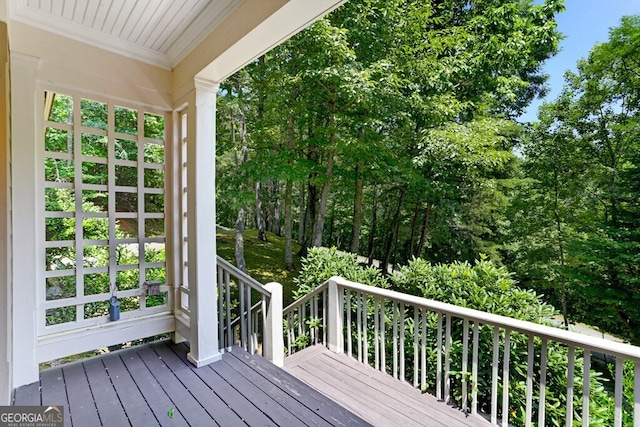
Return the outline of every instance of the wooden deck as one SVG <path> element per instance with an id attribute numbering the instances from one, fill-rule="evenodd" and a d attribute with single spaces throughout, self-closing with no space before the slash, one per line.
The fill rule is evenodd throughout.
<path id="1" fill-rule="evenodd" d="M 237 348 L 223 355 L 222 360 L 198 369 L 186 361 L 187 345 L 162 341 L 42 371 L 39 382 L 22 387 L 14 391 L 14 405 L 65 405 L 65 426 L 214 426 L 299 426 L 303 425 L 324 426 L 365 426 L 370 425 L 360 418 L 259 356 L 252 356 Z"/>
<path id="2" fill-rule="evenodd" d="M 285 370 L 303 381 L 326 396 L 342 405 L 368 422 L 376 426 L 419 426 L 423 427 L 436 426 L 459 427 L 476 426 L 486 427 L 492 425 L 483 418 L 466 414 L 437 400 L 433 396 L 422 393 L 417 389 L 369 366 L 360 363 L 355 359 L 344 354 L 335 354 L 322 345 L 316 345 L 299 352 L 285 359 Z"/>

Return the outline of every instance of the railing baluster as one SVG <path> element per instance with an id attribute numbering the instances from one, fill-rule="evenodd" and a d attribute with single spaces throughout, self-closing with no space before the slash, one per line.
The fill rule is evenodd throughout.
<path id="1" fill-rule="evenodd" d="M 566 427 L 570 427 L 573 426 L 573 410 L 574 388 L 575 364 L 575 348 L 573 345 L 569 345 L 568 350 L 568 357 L 567 380 L 567 393 L 566 416 Z"/>
<path id="2" fill-rule="evenodd" d="M 385 307 L 385 299 L 381 297 L 380 302 L 380 309 L 379 313 L 380 317 L 379 325 L 381 329 L 381 335 L 380 333 L 381 343 L 381 371 L 386 373 L 386 330 Z"/>
<path id="3" fill-rule="evenodd" d="M 533 335 L 528 335 L 528 355 L 526 389 L 526 399 L 525 422 L 525 427 L 531 427 L 532 422 L 533 410 L 532 406 L 533 390 L 533 379 L 534 357 L 534 339 Z"/>
<path id="4" fill-rule="evenodd" d="M 365 295 L 363 295 L 363 333 L 364 347 L 363 351 L 364 355 L 364 363 L 369 365 L 368 356 L 368 352 L 369 348 L 368 337 L 367 323 L 368 313 L 368 297 Z"/>
<path id="5" fill-rule="evenodd" d="M 293 333 L 292 320 L 293 322 L 292 312 L 290 312 L 287 316 L 287 321 L 288 325 L 287 330 L 287 354 L 289 357 L 292 353 L 291 351 L 292 349 L 292 337 Z"/>
<path id="6" fill-rule="evenodd" d="M 640 427 L 640 361 L 636 360 L 634 363 L 634 398 L 633 423 L 633 427 Z"/>
<path id="7" fill-rule="evenodd" d="M 499 356 L 499 344 L 500 332 L 498 326 L 493 326 L 493 352 L 492 375 L 491 407 L 491 424 L 497 424 L 497 410 L 498 378 Z"/>
<path id="8" fill-rule="evenodd" d="M 446 317 L 445 340 L 445 356 L 444 379 L 444 399 L 447 404 L 450 400 L 450 360 L 451 338 L 451 315 L 447 314 Z"/>
<path id="9" fill-rule="evenodd" d="M 313 321 L 314 327 L 314 333 L 313 331 L 314 339 L 314 344 L 318 344 L 318 327 L 317 320 L 319 319 L 318 300 L 318 296 L 317 296 L 313 299 L 314 309 Z"/>
<path id="10" fill-rule="evenodd" d="M 538 423 L 539 426 L 545 426 L 546 400 L 546 385 L 547 377 L 546 379 L 547 365 L 547 340 L 543 338 L 541 347 L 540 370 L 540 392 L 539 396 Z"/>
<path id="11" fill-rule="evenodd" d="M 468 377 L 467 373 L 468 367 L 468 347 L 469 321 L 465 318 L 463 321 L 463 341 L 462 360 L 461 364 L 462 376 L 462 411 L 465 412 L 467 411 L 468 403 Z"/>
<path id="12" fill-rule="evenodd" d="M 583 382 L 583 399 L 582 418 L 582 422 L 584 427 L 589 427 L 589 420 L 590 380 L 591 358 L 591 352 L 589 348 L 584 348 L 584 359 Z"/>
<path id="13" fill-rule="evenodd" d="M 327 306 L 328 296 L 328 290 L 325 290 L 322 294 L 322 327 L 323 335 L 322 342 L 324 346 L 327 346 L 327 323 L 326 325 L 328 312 Z M 339 292 L 341 292 L 340 297 L 341 308 L 340 312 L 343 313 L 344 311 L 344 307 L 343 290 L 340 288 Z"/>
<path id="14" fill-rule="evenodd" d="M 478 400 L 477 396 L 478 394 L 478 364 L 479 342 L 479 321 L 474 321 L 472 352 L 472 401 L 471 414 L 477 414 Z"/>
<path id="15" fill-rule="evenodd" d="M 230 319 L 224 317 L 224 298 L 223 277 L 223 270 L 218 264 L 216 277 L 217 283 L 218 307 L 218 342 L 218 348 L 221 349 L 225 348 L 224 341 L 224 330 L 225 326 L 230 329 Z M 229 320 L 229 323 L 226 321 Z"/>
<path id="16" fill-rule="evenodd" d="M 358 345 L 358 358 L 359 362 L 363 363 L 364 358 L 362 349 L 364 348 L 363 342 L 362 319 L 362 293 L 358 292 L 356 295 L 357 319 Z"/>
<path id="17" fill-rule="evenodd" d="M 247 348 L 246 344 L 247 342 L 247 330 L 246 328 L 247 324 L 245 320 L 245 286 L 243 282 L 238 280 L 238 285 L 240 300 L 240 319 L 241 341 L 241 346 L 246 352 Z"/>
<path id="18" fill-rule="evenodd" d="M 405 320 L 405 307 L 404 303 L 400 303 L 400 346 L 399 344 L 400 351 L 400 367 L 399 365 L 400 373 L 400 378 L 402 382 L 406 381 L 405 355 L 405 324 L 404 326 Z"/>
<path id="19" fill-rule="evenodd" d="M 392 320 L 393 324 L 393 339 L 392 343 L 393 355 L 393 377 L 398 379 L 398 319 L 398 315 L 396 307 L 396 302 L 392 299 L 391 302 L 393 316 Z"/>
<path id="20" fill-rule="evenodd" d="M 414 318 L 413 333 L 414 331 L 413 344 L 414 365 L 413 374 L 413 386 L 418 388 L 418 364 L 419 354 L 418 337 L 418 333 L 420 328 L 419 317 L 419 309 L 416 307 L 414 307 Z"/>
<path id="21" fill-rule="evenodd" d="M 424 392 L 426 389 L 426 360 L 427 356 L 426 351 L 427 329 L 426 331 L 427 317 L 427 313 L 425 309 L 422 309 L 421 313 L 422 317 L 421 326 L 422 333 L 421 350 L 421 388 Z"/>
<path id="22" fill-rule="evenodd" d="M 510 330 L 505 328 L 505 337 L 503 357 L 503 389 L 502 412 L 502 427 L 508 427 L 509 405 L 509 371 L 510 349 Z"/>
<path id="23" fill-rule="evenodd" d="M 227 304 L 226 305 L 226 314 L 228 322 L 227 327 L 227 347 L 230 348 L 234 345 L 234 340 L 233 331 L 231 327 L 231 301 L 230 278 L 230 273 L 225 270 L 224 277 L 225 288 L 226 300 Z"/>
<path id="24" fill-rule="evenodd" d="M 442 399 L 442 313 L 438 311 L 437 316 L 437 341 L 436 348 L 437 352 L 436 371 L 436 395 L 437 399 Z"/>
<path id="25" fill-rule="evenodd" d="M 615 376 L 615 393 L 614 391 L 615 398 L 614 421 L 614 427 L 622 427 L 622 409 L 623 387 L 623 369 L 624 359 L 619 356 L 616 357 Z"/>
<path id="26" fill-rule="evenodd" d="M 373 300 L 374 306 L 374 343 L 375 365 L 376 370 L 380 369 L 380 364 L 379 353 L 380 349 L 379 338 L 379 326 L 378 307 L 378 303 L 379 299 L 375 296 Z"/>
<path id="27" fill-rule="evenodd" d="M 352 325 L 351 314 L 352 310 L 351 297 L 351 292 L 348 288 L 346 291 L 347 297 L 346 307 L 347 311 L 347 353 L 350 358 L 352 355 Z"/>
<path id="28" fill-rule="evenodd" d="M 252 335 L 253 335 L 252 312 L 252 307 L 251 288 L 245 284 L 245 291 L 247 294 L 246 298 L 247 308 L 247 344 L 248 350 L 247 350 L 250 354 L 254 354 Z"/>

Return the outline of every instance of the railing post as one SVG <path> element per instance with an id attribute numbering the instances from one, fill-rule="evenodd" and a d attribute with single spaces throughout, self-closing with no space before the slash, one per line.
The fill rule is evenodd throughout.
<path id="1" fill-rule="evenodd" d="M 328 283 L 327 323 L 328 333 L 328 348 L 335 353 L 344 353 L 343 323 L 343 313 L 344 309 L 342 296 L 335 278 L 331 278 Z"/>
<path id="2" fill-rule="evenodd" d="M 263 339 L 263 356 L 277 366 L 281 368 L 284 364 L 284 358 L 285 352 L 284 348 L 283 325 L 283 294 L 282 285 L 276 282 L 272 282 L 265 285 L 264 287 L 271 295 L 268 303 L 266 309 L 265 335 Z"/>

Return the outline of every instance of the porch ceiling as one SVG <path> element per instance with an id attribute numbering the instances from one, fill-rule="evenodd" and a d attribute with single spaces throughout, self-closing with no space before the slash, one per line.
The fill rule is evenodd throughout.
<path id="1" fill-rule="evenodd" d="M 244 0 L 38 0 L 9 0 L 11 18 L 18 21 L 108 50 L 153 64 L 167 69 L 171 69 L 240 5 Z"/>

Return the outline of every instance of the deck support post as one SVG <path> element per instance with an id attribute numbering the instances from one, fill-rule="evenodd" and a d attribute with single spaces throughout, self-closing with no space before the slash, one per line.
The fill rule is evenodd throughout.
<path id="1" fill-rule="evenodd" d="M 284 366 L 284 358 L 285 352 L 284 347 L 283 324 L 283 292 L 281 283 L 272 282 L 265 285 L 265 289 L 270 292 L 271 296 L 267 303 L 265 302 L 266 307 L 262 306 L 265 314 L 265 335 L 263 341 L 263 356 L 277 366 L 280 367 Z"/>
<path id="2" fill-rule="evenodd" d="M 199 367 L 221 359 L 218 337 L 217 290 L 216 271 L 216 225 L 215 202 L 215 159 L 216 149 L 215 132 L 217 83 L 196 77 L 195 86 L 189 100 L 187 143 L 187 163 L 188 267 L 188 276 L 190 291 L 189 305 L 190 311 L 190 350 L 188 360 Z"/>
<path id="3" fill-rule="evenodd" d="M 328 348 L 335 353 L 344 353 L 343 318 L 344 306 L 342 294 L 339 288 L 335 277 L 332 277 L 328 283 L 328 288 L 327 305 L 328 315 L 327 326 L 328 330 L 327 341 Z"/>

